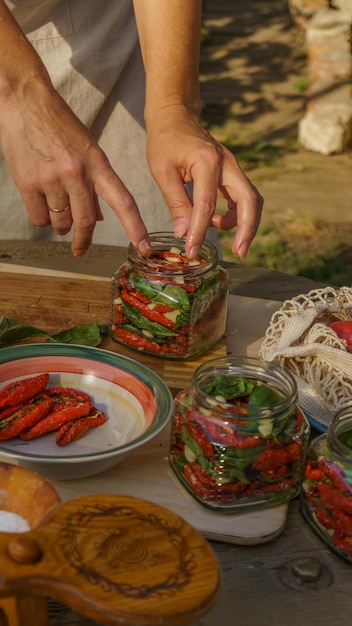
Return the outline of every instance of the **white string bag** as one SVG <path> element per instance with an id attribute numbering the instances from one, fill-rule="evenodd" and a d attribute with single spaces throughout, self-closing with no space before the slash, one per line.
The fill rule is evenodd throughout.
<path id="1" fill-rule="evenodd" d="M 293 374 L 297 382 L 300 407 L 311 417 L 321 423 L 324 427 L 328 426 L 337 410 L 352 402 L 352 353 L 348 351 L 346 345 L 327 324 L 334 320 L 352 320 L 352 289 L 347 287 L 336 289 L 328 287 L 311 291 L 284 302 L 281 308 L 273 314 L 263 342 L 260 349 L 260 356 L 265 360 L 278 362 Z"/>

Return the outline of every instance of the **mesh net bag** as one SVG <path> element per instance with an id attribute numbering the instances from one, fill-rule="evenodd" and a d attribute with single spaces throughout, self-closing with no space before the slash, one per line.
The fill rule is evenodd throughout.
<path id="1" fill-rule="evenodd" d="M 337 337 L 336 333 L 326 325 L 333 320 L 352 320 L 352 289 L 347 287 L 336 289 L 329 287 L 311 291 L 284 302 L 281 308 L 273 314 L 260 349 L 260 356 L 265 360 L 278 362 L 292 373 L 297 381 L 300 406 L 306 413 L 324 427 L 328 426 L 337 410 L 352 402 L 352 353 L 348 351 L 345 342 Z"/>

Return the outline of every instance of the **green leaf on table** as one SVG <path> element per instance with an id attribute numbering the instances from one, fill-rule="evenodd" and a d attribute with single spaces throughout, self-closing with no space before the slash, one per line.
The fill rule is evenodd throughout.
<path id="1" fill-rule="evenodd" d="M 62 331 L 49 337 L 46 341 L 52 341 L 64 343 L 72 343 L 81 345 L 96 346 L 101 343 L 101 329 L 97 322 L 85 324 L 79 326 L 73 327 Z"/>
<path id="2" fill-rule="evenodd" d="M 20 325 L 15 324 L 8 326 L 4 331 L 3 326 L 0 321 L 0 344 L 4 344 L 7 345 L 15 343 L 27 338 L 33 337 L 35 336 L 50 337 L 50 335 L 44 331 L 38 328 L 30 326 L 19 324 Z"/>
<path id="3" fill-rule="evenodd" d="M 85 324 L 67 329 L 53 335 L 40 328 L 22 324 L 17 324 L 12 317 L 0 316 L 0 346 L 10 345 L 32 337 L 44 337 L 48 342 L 57 343 L 69 343 L 83 345 L 96 346 L 100 344 L 102 339 L 101 334 L 107 330 L 106 327 L 102 327 L 96 322 Z"/>

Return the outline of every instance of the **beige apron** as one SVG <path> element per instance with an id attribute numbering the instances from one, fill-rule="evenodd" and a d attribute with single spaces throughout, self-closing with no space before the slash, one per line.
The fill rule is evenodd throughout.
<path id="1" fill-rule="evenodd" d="M 21 27 L 41 57 L 56 88 L 83 123 L 91 129 L 115 170 L 136 199 L 144 220 L 149 231 L 173 230 L 170 215 L 160 191 L 152 179 L 145 158 L 146 137 L 143 122 L 144 94 L 144 74 L 131 0 L 15 0 L 11 2 L 7 3 Z M 23 203 L 10 175 L 6 164 L 0 153 L 0 181 L 1 239 L 47 240 L 70 241 L 72 235 L 56 236 L 50 227 L 40 228 L 33 226 L 28 217 Z M 95 243 L 126 245 L 126 235 L 113 210 L 100 200 L 105 221 L 97 223 L 93 239 Z"/>

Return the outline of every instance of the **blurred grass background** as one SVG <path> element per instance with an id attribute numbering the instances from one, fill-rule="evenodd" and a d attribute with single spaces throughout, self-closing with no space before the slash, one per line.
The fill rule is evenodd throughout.
<path id="1" fill-rule="evenodd" d="M 311 170 L 307 184 L 311 185 L 315 154 L 310 155 L 298 144 L 298 121 L 304 113 L 308 86 L 306 53 L 304 43 L 304 35 L 291 20 L 285 0 L 205 0 L 201 63 L 201 81 L 203 102 L 202 121 L 211 134 L 235 154 L 242 168 L 261 192 L 267 181 L 275 179 L 279 185 L 281 176 L 288 174 L 287 159 L 294 159 L 294 167 L 301 168 L 302 176 L 300 184 L 304 184 L 304 169 Z M 352 284 L 352 225 L 348 211 L 346 217 L 335 219 L 340 207 L 334 202 L 338 189 L 331 188 L 331 221 L 326 221 L 326 213 L 321 218 L 318 207 L 302 206 L 299 188 L 296 201 L 294 183 L 290 188 L 292 210 L 264 208 L 262 221 L 245 263 L 254 266 L 277 270 L 314 279 L 336 286 Z M 333 157 L 325 157 L 322 169 L 320 156 L 316 179 L 317 195 L 324 176 L 324 169 L 340 171 L 341 162 Z M 230 249 L 234 232 L 218 231 L 224 260 L 236 261 Z M 352 171 L 352 150 L 342 156 L 345 171 Z M 340 192 L 351 199 L 343 204 L 350 210 L 352 202 L 352 175 L 349 188 Z M 217 210 L 221 212 L 227 208 L 220 199 Z M 310 194 L 314 199 L 314 188 Z"/>

